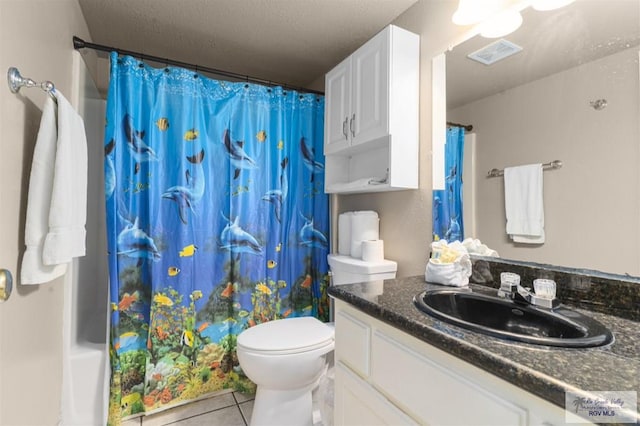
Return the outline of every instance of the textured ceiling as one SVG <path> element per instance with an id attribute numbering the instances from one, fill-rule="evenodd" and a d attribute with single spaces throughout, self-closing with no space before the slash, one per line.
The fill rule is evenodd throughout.
<path id="1" fill-rule="evenodd" d="M 467 59 L 467 55 L 496 41 L 477 36 L 447 52 L 447 104 L 452 108 L 588 62 L 640 44 L 640 0 L 579 0 L 562 9 L 544 12 L 527 9 L 523 11 L 524 22 L 518 30 L 504 38 L 522 47 L 524 51 L 488 66 Z"/>
<path id="2" fill-rule="evenodd" d="M 416 2 L 416 0 L 102 0 L 79 0 L 94 43 L 101 44 L 233 72 L 272 81 L 305 87 L 314 82 L 345 57 Z"/>

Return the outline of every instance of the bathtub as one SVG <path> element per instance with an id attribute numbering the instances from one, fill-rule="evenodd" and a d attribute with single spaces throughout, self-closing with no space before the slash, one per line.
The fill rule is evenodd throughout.
<path id="1" fill-rule="evenodd" d="M 82 57 L 77 51 L 73 53 L 73 81 L 77 83 L 71 97 L 71 103 L 84 119 L 88 148 L 88 178 L 86 256 L 72 260 L 65 277 L 63 325 L 63 357 L 60 425 L 106 425 L 109 390 L 108 328 L 109 308 L 107 250 L 105 223 L 103 163 L 104 159 L 103 142 L 105 103 L 92 80 Z"/>

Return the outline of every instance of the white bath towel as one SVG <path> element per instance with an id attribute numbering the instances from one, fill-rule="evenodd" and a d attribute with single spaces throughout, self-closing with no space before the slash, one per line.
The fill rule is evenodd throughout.
<path id="1" fill-rule="evenodd" d="M 541 163 L 522 166 L 505 168 L 504 173 L 506 220 L 507 218 L 506 232 L 515 242 L 533 244 L 541 244 L 545 242 L 544 225 L 543 186 L 543 172 Z"/>
<path id="2" fill-rule="evenodd" d="M 23 258 L 21 270 L 21 284 L 38 284 L 50 281 L 66 273 L 67 264 L 71 258 L 85 255 L 87 176 L 87 146 L 83 120 L 64 97 L 56 91 L 57 105 L 57 118 L 54 103 L 50 98 L 46 99 L 33 157 L 29 188 L 25 236 L 26 251 Z"/>

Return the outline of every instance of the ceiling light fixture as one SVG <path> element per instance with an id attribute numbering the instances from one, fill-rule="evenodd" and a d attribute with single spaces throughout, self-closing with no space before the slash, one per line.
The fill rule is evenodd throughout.
<path id="1" fill-rule="evenodd" d="M 502 0 L 459 0 L 458 7 L 452 18 L 453 23 L 460 25 L 470 25 L 479 23 L 488 18 L 500 10 L 502 5 Z"/>
<path id="2" fill-rule="evenodd" d="M 480 33 L 483 37 L 490 38 L 495 38 L 502 37 L 511 33 L 516 30 L 522 25 L 523 19 L 521 13 L 515 10 L 505 10 L 491 17 L 480 24 Z"/>
<path id="3" fill-rule="evenodd" d="M 545 11 L 557 9 L 565 6 L 575 1 L 576 0 L 531 0 L 531 6 L 536 10 L 541 11 Z"/>

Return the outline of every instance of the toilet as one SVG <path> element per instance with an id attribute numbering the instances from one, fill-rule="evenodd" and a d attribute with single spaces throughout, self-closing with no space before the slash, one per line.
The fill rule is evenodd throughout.
<path id="1" fill-rule="evenodd" d="M 256 394 L 250 424 L 254 426 L 265 425 L 286 425 L 297 426 L 312 425 L 312 392 L 326 370 L 326 355 L 334 349 L 334 328 L 313 317 L 298 317 L 266 322 L 245 330 L 238 335 L 237 344 L 237 354 L 240 365 L 247 377 L 257 385 Z"/>
<path id="2" fill-rule="evenodd" d="M 240 333 L 237 340 L 237 354 L 240 365 L 247 377 L 257 385 L 253 410 L 250 422 L 251 426 L 272 425 L 313 426 L 312 407 L 312 393 L 327 370 L 327 355 L 334 350 L 334 332 L 332 324 L 326 324 L 312 317 L 298 317 L 271 321 L 250 328 Z M 395 278 L 397 267 L 396 262 L 385 260 L 378 262 L 368 262 L 342 255 L 329 255 L 328 260 L 332 274 L 332 284 L 337 285 L 361 282 L 381 283 L 382 279 Z"/>

